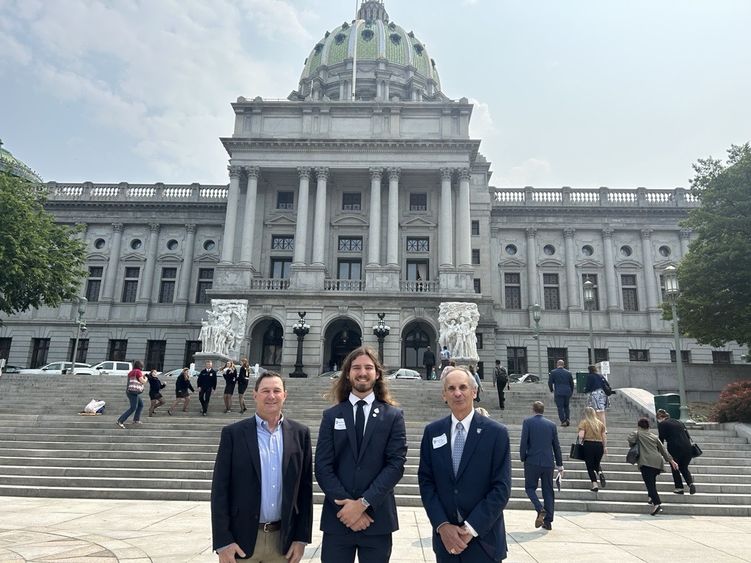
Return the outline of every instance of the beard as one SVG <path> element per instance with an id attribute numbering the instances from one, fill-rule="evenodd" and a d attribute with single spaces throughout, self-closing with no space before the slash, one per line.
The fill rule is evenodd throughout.
<path id="1" fill-rule="evenodd" d="M 361 393 L 368 392 L 373 390 L 375 384 L 375 380 L 371 381 L 372 380 L 356 380 L 352 382 L 352 388 Z"/>

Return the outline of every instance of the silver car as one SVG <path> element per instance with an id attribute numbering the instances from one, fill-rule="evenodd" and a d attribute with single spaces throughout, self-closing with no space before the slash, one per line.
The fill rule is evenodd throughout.
<path id="1" fill-rule="evenodd" d="M 69 373 L 72 366 L 72 362 L 53 362 L 39 368 L 27 369 L 18 370 L 20 374 L 31 375 L 63 375 Z M 90 364 L 76 362 L 75 366 L 76 372 L 83 370 L 90 373 Z"/>

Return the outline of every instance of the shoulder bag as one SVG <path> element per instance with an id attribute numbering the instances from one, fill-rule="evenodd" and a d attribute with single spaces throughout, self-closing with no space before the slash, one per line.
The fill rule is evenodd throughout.
<path id="1" fill-rule="evenodd" d="M 607 397 L 612 395 L 616 393 L 615 392 L 612 388 L 607 380 L 601 375 L 602 388 Z"/>
<path id="2" fill-rule="evenodd" d="M 694 442 L 689 433 L 685 425 L 681 422 L 684 431 L 691 444 L 691 457 L 693 458 L 700 457 L 703 453 L 703 452 L 699 445 Z"/>
<path id="3" fill-rule="evenodd" d="M 577 440 L 571 444 L 569 456 L 570 459 L 584 460 L 583 446 L 577 436 Z"/>
<path id="4" fill-rule="evenodd" d="M 637 464 L 640 456 L 640 449 L 639 442 L 637 436 L 637 440 L 633 446 L 631 446 L 626 455 L 626 461 L 631 464 Z"/>
<path id="5" fill-rule="evenodd" d="M 144 391 L 144 385 L 140 382 L 138 378 L 134 377 L 133 378 L 129 378 L 127 386 L 127 392 L 131 393 L 140 394 Z"/>

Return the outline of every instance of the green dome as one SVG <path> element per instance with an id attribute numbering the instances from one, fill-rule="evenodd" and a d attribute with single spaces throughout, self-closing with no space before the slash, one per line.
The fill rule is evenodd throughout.
<path id="1" fill-rule="evenodd" d="M 358 18 L 350 23 L 346 22 L 327 33 L 314 47 L 305 62 L 300 81 L 299 92 L 292 93 L 304 99 L 318 99 L 325 96 L 335 100 L 352 99 L 351 85 L 354 71 L 356 78 L 356 100 L 381 99 L 419 100 L 446 99 L 441 93 L 440 80 L 434 61 L 430 57 L 424 44 L 411 32 L 390 21 L 381 0 L 364 0 L 358 14 Z"/>
<path id="2" fill-rule="evenodd" d="M 0 172 L 4 172 L 27 180 L 36 183 L 42 183 L 42 179 L 27 165 L 15 157 L 7 150 L 2 147 L 2 142 L 0 139 Z"/>

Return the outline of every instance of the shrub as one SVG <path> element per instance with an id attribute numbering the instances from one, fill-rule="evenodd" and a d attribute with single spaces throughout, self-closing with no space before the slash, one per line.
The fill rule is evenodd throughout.
<path id="1" fill-rule="evenodd" d="M 721 393 L 718 401 L 715 405 L 712 415 L 712 419 L 718 422 L 751 422 L 751 380 L 739 381 L 727 385 Z"/>

